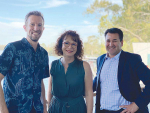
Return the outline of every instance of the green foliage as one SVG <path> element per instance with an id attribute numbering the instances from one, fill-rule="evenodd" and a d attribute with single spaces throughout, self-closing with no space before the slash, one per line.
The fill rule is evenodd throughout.
<path id="1" fill-rule="evenodd" d="M 111 1 L 107 0 L 95 0 L 93 4 L 89 7 L 87 9 L 86 14 L 94 14 L 98 15 L 99 19 L 99 27 L 98 25 L 100 36 L 101 34 L 102 36 L 106 29 L 114 27 L 120 28 L 124 33 L 124 45 L 123 49 L 132 52 L 132 42 L 150 42 L 150 37 L 149 39 L 150 33 L 150 10 L 150 0 L 122 0 L 123 4 L 124 5 L 120 6 L 117 4 L 113 4 Z"/>
<path id="2" fill-rule="evenodd" d="M 100 42 L 100 38 L 95 36 L 89 36 L 87 41 L 85 42 L 84 43 L 84 51 L 85 55 L 89 57 L 94 56 L 98 56 L 104 53 L 105 51 L 105 47 L 104 43 L 102 43 Z"/>
<path id="3" fill-rule="evenodd" d="M 46 51 L 47 49 L 48 54 L 52 56 L 55 56 L 54 49 L 54 44 L 51 44 L 47 46 L 46 44 L 42 43 L 41 45 Z"/>

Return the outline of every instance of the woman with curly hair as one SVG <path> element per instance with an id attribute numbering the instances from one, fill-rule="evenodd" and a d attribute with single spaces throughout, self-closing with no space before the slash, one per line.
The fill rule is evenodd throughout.
<path id="1" fill-rule="evenodd" d="M 48 113 L 92 113 L 93 107 L 93 100 L 92 79 L 92 74 L 90 66 L 88 63 L 82 60 L 83 54 L 83 45 L 81 40 L 78 34 L 74 31 L 69 30 L 65 32 L 59 37 L 55 46 L 55 52 L 58 56 L 62 56 L 61 58 L 52 62 L 50 70 L 51 77 L 49 79 L 48 100 L 48 104 L 49 108 Z M 85 95 L 86 102 L 87 103 L 85 103 L 83 95 L 84 97 Z"/>

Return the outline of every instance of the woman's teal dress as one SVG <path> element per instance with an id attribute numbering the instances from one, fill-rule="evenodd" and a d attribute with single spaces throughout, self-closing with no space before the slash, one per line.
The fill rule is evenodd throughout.
<path id="1" fill-rule="evenodd" d="M 53 96 L 50 103 L 48 113 L 87 113 L 86 106 L 83 96 L 85 91 L 84 80 L 85 73 L 83 65 L 83 61 L 76 59 L 71 63 L 69 65 L 66 73 L 65 75 L 65 70 L 60 60 L 61 59 L 59 59 L 52 62 L 50 73 L 52 78 L 52 90 L 51 92 Z"/>

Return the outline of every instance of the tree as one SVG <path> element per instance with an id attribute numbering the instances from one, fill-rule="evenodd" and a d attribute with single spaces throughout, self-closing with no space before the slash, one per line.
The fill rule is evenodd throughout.
<path id="1" fill-rule="evenodd" d="M 99 40 L 101 39 L 100 38 L 95 36 L 89 36 L 87 41 L 85 42 L 84 43 L 84 54 L 89 57 L 91 57 L 96 56 L 96 57 L 104 53 L 105 53 L 105 46 L 103 42 Z"/>
<path id="2" fill-rule="evenodd" d="M 124 44 L 123 49 L 126 50 L 133 52 L 132 51 L 132 42 L 150 42 L 150 37 L 149 39 L 150 33 L 150 10 L 150 0 L 122 0 L 123 5 L 121 5 L 115 4 L 108 0 L 95 0 L 93 4 L 89 7 L 87 9 L 86 14 L 96 14 L 96 15 L 99 19 L 99 23 L 100 21 L 98 28 L 99 28 L 99 32 L 102 36 L 104 34 L 105 30 L 112 27 L 116 27 L 121 29 L 124 33 Z"/>
<path id="3" fill-rule="evenodd" d="M 46 51 L 47 49 L 48 54 L 52 56 L 55 56 L 54 49 L 54 44 L 51 44 L 47 46 L 45 43 L 42 43 L 41 45 Z"/>

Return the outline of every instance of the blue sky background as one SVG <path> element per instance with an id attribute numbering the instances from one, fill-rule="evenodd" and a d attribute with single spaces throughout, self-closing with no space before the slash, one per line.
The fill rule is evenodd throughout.
<path id="1" fill-rule="evenodd" d="M 55 43 L 60 34 L 66 30 L 76 30 L 80 35 L 83 41 L 86 41 L 87 37 L 93 35 L 99 35 L 98 32 L 98 19 L 96 19 L 94 15 L 84 15 L 84 13 L 89 6 L 95 1 L 93 0 L 0 0 L 0 45 L 5 45 L 10 42 L 22 39 L 24 37 L 26 37 L 26 33 L 23 28 L 25 15 L 29 12 L 35 10 L 37 10 L 43 13 L 45 21 L 45 29 L 41 38 L 39 42 L 48 45 L 52 43 Z M 110 0 L 115 3 L 117 1 L 118 4 L 122 3 L 120 1 L 122 0 Z"/>

